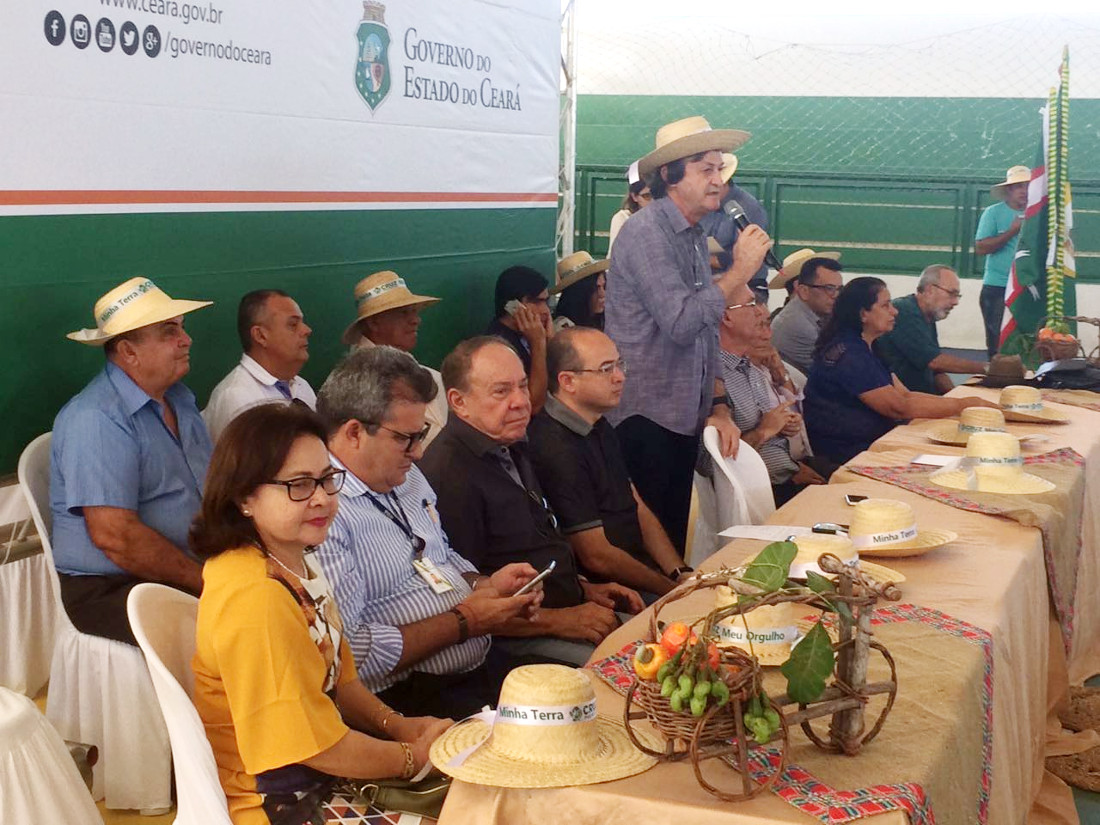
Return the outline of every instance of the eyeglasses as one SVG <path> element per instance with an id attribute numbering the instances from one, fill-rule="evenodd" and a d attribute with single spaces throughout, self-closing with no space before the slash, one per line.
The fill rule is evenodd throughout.
<path id="1" fill-rule="evenodd" d="M 731 310 L 743 308 L 754 308 L 759 304 L 755 300 L 751 302 L 735 304 L 726 306 L 726 310 Z"/>
<path id="2" fill-rule="evenodd" d="M 264 482 L 266 484 L 284 486 L 291 501 L 299 502 L 308 500 L 312 497 L 319 486 L 330 496 L 339 492 L 345 480 L 346 470 L 335 470 L 318 478 L 306 476 L 288 480 L 272 480 Z"/>
<path id="3" fill-rule="evenodd" d="M 808 284 L 807 286 L 812 289 L 824 290 L 829 296 L 837 296 L 843 287 L 830 284 Z"/>
<path id="4" fill-rule="evenodd" d="M 399 437 L 397 441 L 405 440 L 404 452 L 409 453 L 413 451 L 417 445 L 423 442 L 427 437 L 430 431 L 431 424 L 426 424 L 421 431 L 413 433 L 408 433 L 392 429 L 380 423 L 374 425 Z"/>
<path id="5" fill-rule="evenodd" d="M 625 360 L 621 358 L 615 361 L 608 362 L 596 368 L 567 370 L 568 372 L 579 373 L 598 373 L 607 376 L 611 376 L 617 368 L 624 376 L 627 371 Z"/>
<path id="6" fill-rule="evenodd" d="M 935 283 L 933 283 L 930 285 L 944 292 L 950 296 L 957 299 L 962 299 L 962 292 L 959 290 L 949 290 Z"/>

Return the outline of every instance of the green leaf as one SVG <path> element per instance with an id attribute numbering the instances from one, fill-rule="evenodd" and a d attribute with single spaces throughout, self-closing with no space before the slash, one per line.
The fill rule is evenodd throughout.
<path id="1" fill-rule="evenodd" d="M 787 693 L 792 700 L 802 703 L 810 703 L 820 698 L 825 689 L 826 684 L 825 680 L 832 674 L 834 667 L 834 653 L 830 639 L 824 627 L 819 621 L 798 645 L 794 647 L 788 660 L 780 669 L 787 680 Z"/>
<path id="2" fill-rule="evenodd" d="M 813 592 L 821 594 L 836 592 L 835 582 L 813 571 L 807 571 L 807 585 Z M 822 600 L 831 610 L 851 621 L 855 621 L 849 605 L 845 602 L 834 601 L 826 598 Z"/>
<path id="3" fill-rule="evenodd" d="M 766 546 L 761 552 L 748 566 L 741 580 L 760 588 L 767 593 L 775 592 L 784 586 L 789 576 L 790 565 L 798 553 L 795 543 L 785 542 L 774 542 Z"/>

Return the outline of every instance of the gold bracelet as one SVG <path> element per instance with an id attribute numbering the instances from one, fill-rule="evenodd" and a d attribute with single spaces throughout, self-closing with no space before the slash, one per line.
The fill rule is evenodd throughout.
<path id="1" fill-rule="evenodd" d="M 388 723 L 392 715 L 403 716 L 401 712 L 391 708 L 386 711 L 381 720 L 380 724 L 383 734 L 387 733 Z"/>
<path id="2" fill-rule="evenodd" d="M 415 759 L 410 744 L 403 742 L 399 742 L 404 754 L 404 766 L 399 778 L 406 780 L 413 778 L 416 773 Z"/>

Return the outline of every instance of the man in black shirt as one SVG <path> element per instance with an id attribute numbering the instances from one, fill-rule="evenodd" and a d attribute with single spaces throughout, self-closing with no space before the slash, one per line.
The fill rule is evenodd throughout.
<path id="1" fill-rule="evenodd" d="M 679 577 L 689 571 L 653 513 L 640 499 L 631 482 L 613 426 L 602 415 L 618 405 L 627 370 L 612 339 L 598 330 L 577 327 L 560 331 L 552 340 L 547 350 L 549 393 L 544 409 L 533 420 L 529 429 L 532 459 L 538 477 L 584 572 L 600 580 L 613 579 L 655 596 L 670 591 Z"/>
<path id="2" fill-rule="evenodd" d="M 450 408 L 449 422 L 423 456 L 419 466 L 437 493 L 440 518 L 453 547 L 487 575 L 509 563 L 526 561 L 541 571 L 553 560 L 556 570 L 544 581 L 545 595 L 538 616 L 518 631 L 529 638 L 495 638 L 494 643 L 514 656 L 584 665 L 594 648 L 619 622 L 614 609 L 635 613 L 644 606 L 637 592 L 613 582 L 599 584 L 580 579 L 572 549 L 557 527 L 557 519 L 546 501 L 527 456 L 524 440 L 531 409 L 522 363 L 510 347 L 498 338 L 486 336 L 462 342 L 443 362 L 442 373 Z"/>

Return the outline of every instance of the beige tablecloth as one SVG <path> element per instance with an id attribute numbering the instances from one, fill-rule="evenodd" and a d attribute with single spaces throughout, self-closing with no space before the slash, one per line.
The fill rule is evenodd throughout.
<path id="1" fill-rule="evenodd" d="M 883 561 L 906 575 L 902 601 L 935 609 L 988 631 L 994 638 L 992 788 L 987 822 L 993 825 L 1024 823 L 1075 823 L 1077 819 L 1067 788 L 1044 772 L 1043 761 L 1052 732 L 1048 730 L 1049 709 L 1070 684 L 1100 671 L 1100 567 L 1097 560 L 1097 493 L 1100 476 L 1100 414 L 1082 408 L 1062 406 L 1074 421 L 1062 426 L 1011 424 L 1012 431 L 1048 435 L 1041 451 L 1071 446 L 1086 459 L 1084 546 L 1077 581 L 1077 626 L 1068 663 L 1049 609 L 1045 569 L 1039 531 L 1008 520 L 960 510 L 890 485 L 841 472 L 831 485 L 807 489 L 768 520 L 774 524 L 810 525 L 817 521 L 844 521 L 846 492 L 906 500 L 917 513 L 919 523 L 956 531 L 960 539 L 921 557 Z M 440 823 L 510 823 L 563 821 L 575 825 L 583 823 L 687 822 L 736 825 L 775 822 L 808 823 L 815 821 L 769 793 L 737 805 L 719 802 L 697 786 L 688 764 L 662 764 L 640 776 L 601 785 L 553 790 L 501 790 L 455 782 Z M 895 429 L 852 462 L 887 466 L 907 463 L 918 452 L 959 454 L 962 450 L 930 443 L 917 424 Z M 644 614 L 608 636 L 593 658 L 605 657 L 643 634 Z M 741 539 L 728 545 L 705 565 L 734 564 L 758 552 L 763 543 Z M 602 682 L 597 687 L 601 713 L 621 713 L 622 699 Z M 874 825 L 901 825 L 907 818 L 897 812 L 874 817 Z M 957 753 L 947 748 L 933 771 L 950 771 Z M 966 393 L 996 398 L 996 391 L 967 388 Z M 973 719 L 958 719 L 958 725 L 974 725 Z M 905 723 L 891 716 L 886 725 Z"/>

